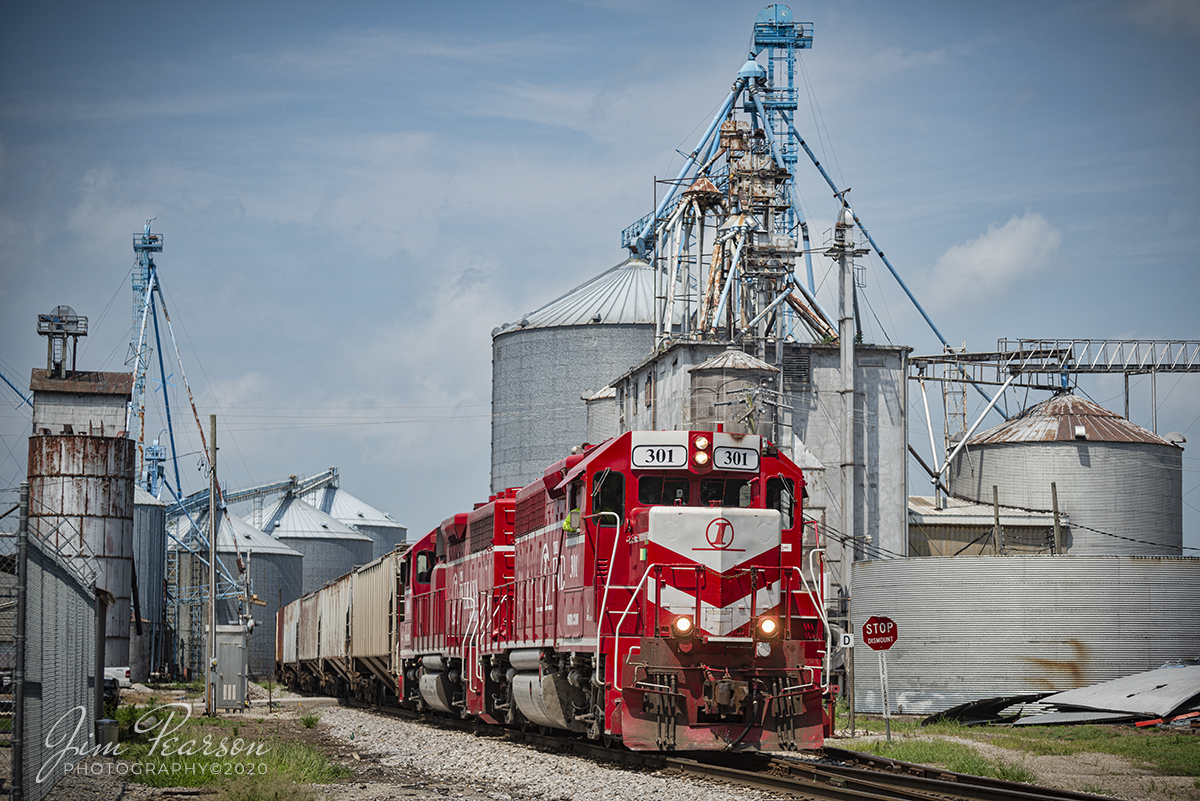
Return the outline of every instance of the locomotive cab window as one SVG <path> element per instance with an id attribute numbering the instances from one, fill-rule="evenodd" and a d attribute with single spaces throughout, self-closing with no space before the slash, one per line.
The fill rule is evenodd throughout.
<path id="1" fill-rule="evenodd" d="M 701 481 L 701 505 L 708 506 L 740 507 L 745 508 L 750 506 L 752 502 L 751 480 L 739 478 L 715 478 Z"/>
<path id="2" fill-rule="evenodd" d="M 433 553 L 429 551 L 422 551 L 416 554 L 415 579 L 415 583 L 426 584 L 430 583 L 433 565 Z"/>
<path id="3" fill-rule="evenodd" d="M 767 483 L 766 494 L 766 507 L 781 511 L 782 518 L 782 527 L 785 531 L 793 526 L 794 504 L 794 482 L 790 479 L 777 476 L 769 479 Z"/>
<path id="4" fill-rule="evenodd" d="M 640 504 L 649 505 L 688 505 L 690 498 L 688 478 L 653 476 L 641 476 L 638 481 L 638 500 Z"/>
<path id="5" fill-rule="evenodd" d="M 615 526 L 619 520 L 624 520 L 625 480 L 624 474 L 606 469 L 594 475 L 592 481 L 592 513 L 594 522 L 601 526 Z"/>

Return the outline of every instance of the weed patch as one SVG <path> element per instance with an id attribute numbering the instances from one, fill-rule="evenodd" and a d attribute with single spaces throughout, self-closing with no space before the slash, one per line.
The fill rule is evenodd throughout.
<path id="1" fill-rule="evenodd" d="M 932 740 L 900 739 L 892 742 L 880 741 L 860 745 L 859 750 L 900 761 L 941 766 L 951 771 L 978 776 L 992 777 L 1011 781 L 1032 783 L 1037 781 L 1036 773 L 1027 767 L 1006 762 L 989 760 L 969 745 L 939 739 Z"/>
<path id="2" fill-rule="evenodd" d="M 239 777 L 226 784 L 217 794 L 216 801 L 313 801 L 315 795 L 311 789 L 296 784 L 280 776 Z"/>
<path id="3" fill-rule="evenodd" d="M 168 707 L 158 710 L 132 707 L 123 715 L 134 724 L 127 734 L 123 730 L 121 758 L 133 763 L 128 775 L 135 781 L 155 787 L 220 787 L 234 794 L 229 801 L 279 801 L 302 798 L 295 785 L 328 782 L 351 774 L 349 769 L 332 763 L 319 749 L 306 743 L 285 741 L 267 731 L 257 730 L 259 736 L 239 736 L 247 723 L 226 718 L 190 718 L 181 723 L 178 708 Z"/>
<path id="4" fill-rule="evenodd" d="M 959 735 L 1009 749 L 1040 755 L 1067 756 L 1087 752 L 1108 754 L 1123 757 L 1137 764 L 1167 775 L 1200 777 L 1200 738 L 1191 733 L 1156 730 L 1137 730 L 1129 727 L 1085 725 L 1066 727 L 1022 727 L 1002 732 L 964 729 Z"/>

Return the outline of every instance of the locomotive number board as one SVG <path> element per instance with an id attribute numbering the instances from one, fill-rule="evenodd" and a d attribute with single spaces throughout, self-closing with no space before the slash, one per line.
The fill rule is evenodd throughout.
<path id="1" fill-rule="evenodd" d="M 714 468 L 720 470 L 734 470 L 755 471 L 759 470 L 759 454 L 757 450 L 749 448 L 717 447 L 714 451 Z"/>
<path id="2" fill-rule="evenodd" d="M 687 468 L 687 447 L 682 445 L 639 445 L 632 449 L 632 464 L 634 468 Z"/>

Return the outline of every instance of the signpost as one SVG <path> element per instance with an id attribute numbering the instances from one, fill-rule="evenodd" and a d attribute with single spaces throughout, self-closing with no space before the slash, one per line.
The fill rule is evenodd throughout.
<path id="1" fill-rule="evenodd" d="M 890 726 L 890 709 L 885 652 L 897 641 L 898 629 L 894 621 L 884 616 L 871 616 L 864 624 L 862 630 L 863 641 L 879 654 L 879 668 L 882 692 L 882 705 L 886 731 L 887 741 L 891 743 Z"/>

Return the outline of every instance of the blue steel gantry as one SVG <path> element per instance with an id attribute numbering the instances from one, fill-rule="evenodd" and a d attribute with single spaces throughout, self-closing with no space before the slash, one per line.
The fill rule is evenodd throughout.
<path id="1" fill-rule="evenodd" d="M 704 217 L 714 218 L 718 233 L 737 225 L 747 236 L 737 239 L 737 256 L 724 255 L 715 282 L 737 281 L 731 289 L 717 289 L 719 298 L 736 298 L 740 292 L 748 296 L 769 287 L 766 298 L 743 307 L 744 319 L 756 319 L 767 305 L 789 319 L 788 328 L 800 321 L 818 338 L 830 338 L 834 321 L 817 302 L 812 263 L 813 249 L 795 181 L 801 151 L 810 160 L 837 200 L 839 218 L 845 209 L 872 252 L 878 256 L 943 346 L 949 344 L 846 200 L 847 189 L 840 189 L 797 129 L 795 120 L 798 106 L 797 51 L 813 47 L 813 24 L 795 21 L 788 6 L 776 3 L 763 9 L 755 20 L 751 49 L 729 93 L 684 164 L 653 211 L 623 231 L 621 241 L 633 256 L 660 261 L 670 274 L 659 293 L 661 308 L 659 338 L 669 338 L 681 311 L 686 320 L 680 332 L 703 335 L 703 326 L 688 330 L 687 319 L 700 286 L 715 280 L 702 275 L 715 269 L 703 247 Z M 786 239 L 794 240 L 788 251 L 762 254 L 769 263 L 786 266 L 788 275 L 775 274 L 773 282 L 762 280 L 771 270 L 742 264 L 744 244 L 775 249 Z M 764 180 L 747 194 L 735 198 L 730 177 L 739 169 L 748 173 L 752 166 Z M 717 337 L 735 340 L 750 335 L 748 324 L 739 326 L 732 316 L 725 330 L 707 321 Z M 801 255 L 805 261 L 805 281 L 795 279 L 792 262 Z M 713 191 L 709 200 L 698 199 L 699 180 L 708 179 Z M 725 314 L 728 310 L 723 301 L 716 309 Z M 717 232 L 713 245 L 725 241 Z M 740 111 L 749 121 L 736 119 Z M 762 194 L 774 189 L 774 198 Z"/>

